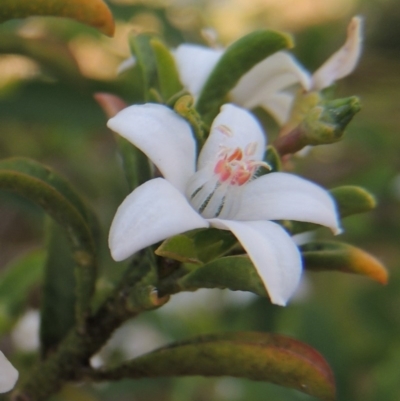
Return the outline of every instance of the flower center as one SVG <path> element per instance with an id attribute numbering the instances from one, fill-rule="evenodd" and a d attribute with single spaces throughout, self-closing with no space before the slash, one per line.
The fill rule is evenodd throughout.
<path id="1" fill-rule="evenodd" d="M 256 157 L 257 143 L 254 142 L 247 145 L 245 149 L 238 147 L 234 149 L 225 147 L 221 148 L 217 155 L 217 159 L 214 165 L 211 169 L 204 169 L 197 171 L 189 181 L 186 194 L 192 206 L 205 218 L 213 218 L 215 217 L 226 218 L 235 206 L 239 189 L 243 185 L 250 181 L 254 176 L 258 167 L 264 166 L 270 169 L 269 165 L 263 161 L 255 160 Z"/>
<path id="2" fill-rule="evenodd" d="M 231 149 L 223 148 L 218 156 L 218 160 L 214 168 L 214 172 L 218 177 L 219 183 L 223 183 L 225 182 L 231 185 L 236 185 L 241 186 L 250 180 L 253 176 L 257 168 L 262 165 L 269 167 L 265 162 L 260 161 L 256 161 L 253 159 L 257 144 L 255 143 L 251 143 L 246 146 L 244 153 L 241 148 Z"/>

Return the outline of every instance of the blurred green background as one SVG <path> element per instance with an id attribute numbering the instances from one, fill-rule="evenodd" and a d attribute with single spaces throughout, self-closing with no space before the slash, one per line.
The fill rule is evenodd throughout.
<path id="1" fill-rule="evenodd" d="M 15 20 L 0 24 L 0 158 L 27 156 L 50 166 L 68 178 L 99 215 L 104 231 L 102 242 L 106 243 L 107 231 L 116 208 L 128 192 L 112 134 L 106 127 L 106 117 L 93 99 L 94 92 L 105 91 L 117 94 L 129 102 L 140 101 L 140 87 L 135 70 L 116 76 L 116 68 L 129 54 L 127 38 L 130 32 L 157 32 L 172 48 L 183 41 L 202 42 L 200 28 L 213 26 L 223 45 L 254 29 L 269 27 L 293 32 L 297 45 L 293 52 L 311 72 L 344 43 L 346 27 L 352 15 L 362 15 L 365 19 L 364 51 L 359 66 L 353 74 L 337 84 L 336 97 L 358 95 L 362 100 L 362 110 L 349 126 L 344 140 L 337 144 L 315 148 L 308 156 L 293 160 L 293 170 L 329 188 L 345 184 L 360 185 L 375 194 L 379 205 L 374 212 L 348 218 L 344 221 L 345 232 L 340 239 L 367 250 L 383 262 L 390 272 L 389 285 L 382 286 L 365 278 L 336 273 L 306 273 L 302 290 L 287 308 L 271 306 L 268 300 L 245 294 L 214 291 L 178 295 L 164 308 L 140 317 L 116 334 L 113 348 L 109 348 L 95 362 L 136 355 L 172 340 L 203 333 L 237 330 L 265 330 L 289 335 L 313 346 L 325 356 L 335 373 L 340 401 L 398 401 L 400 397 L 400 36 L 400 8 L 397 0 L 328 0 L 317 2 L 310 0 L 208 0 L 145 1 L 109 0 L 109 5 L 117 21 L 115 38 L 106 38 L 92 29 L 71 21 L 49 18 Z M 282 401 L 313 400 L 308 396 L 269 384 L 229 378 L 214 379 L 187 378 L 181 379 L 128 381 L 90 386 L 68 386 L 54 400 L 223 401 Z M 2 269 L 20 255 L 43 246 L 43 212 L 22 199 L 0 192 L 0 265 Z M 35 353 L 22 352 L 6 334 L 0 342 L 0 348 L 9 356 L 16 350 L 13 362 L 22 369 L 35 359 Z M 102 257 L 102 277 L 98 287 L 104 286 L 121 273 L 122 269 L 106 252 Z M 26 295 L 26 310 L 40 306 L 40 285 Z M 276 127 L 270 125 L 269 138 L 276 136 Z M 318 235 L 329 237 L 328 233 L 322 230 Z"/>

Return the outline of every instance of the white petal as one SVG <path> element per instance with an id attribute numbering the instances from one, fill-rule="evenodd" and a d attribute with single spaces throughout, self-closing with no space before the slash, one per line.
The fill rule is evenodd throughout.
<path id="1" fill-rule="evenodd" d="M 147 155 L 158 168 L 166 179 L 182 192 L 183 192 L 188 179 L 195 171 L 195 142 L 189 124 L 170 109 L 165 106 L 153 104 L 129 106 L 120 112 L 107 123 L 108 127 L 127 139 Z"/>
<path id="2" fill-rule="evenodd" d="M 8 360 L 0 350 L 0 393 L 8 392 L 13 388 L 19 376 L 18 372 Z"/>
<path id="3" fill-rule="evenodd" d="M 275 94 L 264 100 L 258 105 L 263 108 L 273 116 L 279 125 L 284 125 L 289 120 L 295 97 L 296 96 L 294 92 L 281 92 Z"/>
<path id="4" fill-rule="evenodd" d="M 265 105 L 271 103 L 271 98 L 295 84 L 299 84 L 307 91 L 310 87 L 311 81 L 310 74 L 296 61 L 294 57 L 285 52 L 278 52 L 259 63 L 243 76 L 235 87 L 231 92 L 232 101 L 246 108 L 250 109 L 260 105 Z M 290 112 L 286 109 L 285 114 Z"/>
<path id="5" fill-rule="evenodd" d="M 117 69 L 117 73 L 118 75 L 128 70 L 136 65 L 136 58 L 133 56 L 130 57 L 122 62 L 118 67 Z"/>
<path id="6" fill-rule="evenodd" d="M 266 221 L 251 221 L 241 222 L 228 220 L 214 219 L 208 220 L 213 227 L 230 230 L 235 235 L 246 251 L 253 263 L 268 292 L 273 303 L 284 306 L 295 291 L 298 285 L 301 276 L 302 266 L 300 252 L 290 237 L 281 226 L 275 223 Z"/>
<path id="7" fill-rule="evenodd" d="M 361 53 L 362 33 L 362 19 L 359 17 L 353 17 L 349 25 L 347 31 L 347 38 L 345 44 L 324 63 L 314 74 L 312 78 L 312 90 L 320 90 L 329 86 L 335 82 L 335 81 L 348 75 L 353 71 L 357 64 Z"/>
<path id="8" fill-rule="evenodd" d="M 218 62 L 224 51 L 221 49 L 214 49 L 196 45 L 184 44 L 181 45 L 173 52 L 174 54 L 181 81 L 187 90 L 197 99 L 198 96 L 212 71 Z"/>
<path id="9" fill-rule="evenodd" d="M 239 208 L 235 215 L 226 217 L 235 220 L 280 220 L 284 219 L 308 222 L 319 224 L 331 228 L 334 233 L 339 233 L 340 231 L 336 207 L 332 198 L 326 190 L 319 186 L 309 181 L 291 174 L 285 173 L 271 173 L 258 178 L 244 186 L 241 192 L 240 199 L 236 199 L 239 203 Z"/>
<path id="10" fill-rule="evenodd" d="M 118 209 L 111 226 L 109 237 L 109 245 L 113 258 L 117 261 L 125 259 L 139 250 L 172 236 L 192 229 L 208 227 L 208 223 L 191 207 L 183 195 L 167 181 L 161 178 L 156 178 L 145 183 L 136 189 L 129 195 L 125 199 Z"/>
<path id="11" fill-rule="evenodd" d="M 213 122 L 211 127 L 210 134 L 200 153 L 198 161 L 198 168 L 199 170 L 205 167 L 210 163 L 214 163 L 217 158 L 219 153 L 225 148 L 234 150 L 239 147 L 244 151 L 249 144 L 254 144 L 254 160 L 262 160 L 265 151 L 266 139 L 262 129 L 259 123 L 251 113 L 243 109 L 231 104 L 225 104 L 218 115 Z"/>

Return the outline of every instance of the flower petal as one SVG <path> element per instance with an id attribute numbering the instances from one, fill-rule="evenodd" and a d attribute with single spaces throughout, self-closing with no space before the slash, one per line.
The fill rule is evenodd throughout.
<path id="1" fill-rule="evenodd" d="M 320 90 L 333 84 L 335 81 L 348 75 L 353 71 L 357 64 L 361 53 L 362 31 L 362 19 L 359 17 L 353 17 L 347 29 L 347 38 L 345 44 L 335 53 L 313 74 L 312 81 L 312 90 Z"/>
<path id="2" fill-rule="evenodd" d="M 117 69 L 117 73 L 118 75 L 132 68 L 136 65 L 136 58 L 133 56 L 131 56 L 120 63 Z"/>
<path id="3" fill-rule="evenodd" d="M 8 392 L 13 388 L 19 376 L 18 372 L 8 360 L 0 350 L 0 393 Z"/>
<path id="4" fill-rule="evenodd" d="M 224 51 L 221 49 L 214 49 L 196 45 L 185 44 L 178 46 L 174 53 L 182 84 L 194 97 L 196 100 L 204 85 L 215 66 L 218 62 Z"/>
<path id="5" fill-rule="evenodd" d="M 269 98 L 264 100 L 258 105 L 263 108 L 273 116 L 279 125 L 284 125 L 289 120 L 295 97 L 295 93 L 289 93 L 281 92 L 270 96 Z"/>
<path id="6" fill-rule="evenodd" d="M 191 207 L 184 196 L 173 186 L 167 181 L 161 178 L 156 178 L 145 183 L 138 187 L 129 195 L 125 199 L 118 209 L 111 226 L 109 237 L 109 246 L 113 257 L 117 262 L 125 259 L 141 249 L 174 235 L 193 229 L 208 227 L 208 223 Z"/>
<path id="7" fill-rule="evenodd" d="M 266 139 L 262 129 L 259 123 L 253 115 L 247 111 L 232 104 L 226 104 L 221 107 L 220 112 L 213 122 L 211 127 L 210 134 L 200 153 L 198 161 L 198 170 L 202 169 L 210 163 L 214 163 L 223 149 L 234 149 L 239 148 L 244 151 L 248 146 L 253 144 L 254 153 L 252 159 L 259 161 L 262 160 L 265 151 Z"/>
<path id="8" fill-rule="evenodd" d="M 270 296 L 272 303 L 284 306 L 295 291 L 299 283 L 302 267 L 300 252 L 290 237 L 281 226 L 275 223 L 267 221 L 236 221 L 216 219 L 208 220 L 213 227 L 230 230 L 235 235 L 246 251 L 252 261 Z"/>
<path id="9" fill-rule="evenodd" d="M 239 199 L 238 198 L 239 205 L 234 215 L 226 216 L 221 215 L 220 217 L 237 220 L 280 220 L 285 219 L 309 222 L 326 226 L 332 229 L 335 234 L 340 233 L 338 217 L 335 204 L 332 198 L 326 190 L 319 186 L 311 182 L 291 174 L 285 173 L 271 173 L 258 178 L 244 186 Z"/>
<path id="10" fill-rule="evenodd" d="M 311 81 L 310 74 L 296 61 L 294 57 L 285 52 L 277 52 L 256 65 L 247 73 L 242 77 L 236 86 L 230 93 L 234 102 L 246 108 L 250 109 L 267 102 L 268 103 L 271 97 L 295 84 L 301 84 L 306 91 L 310 88 Z"/>
<path id="11" fill-rule="evenodd" d="M 170 109 L 162 105 L 154 104 L 150 104 L 130 106 L 120 112 L 114 117 L 108 121 L 108 127 L 127 139 L 147 155 L 158 168 L 166 179 L 172 183 L 176 188 L 183 192 L 188 179 L 195 172 L 195 142 L 189 124 Z"/>

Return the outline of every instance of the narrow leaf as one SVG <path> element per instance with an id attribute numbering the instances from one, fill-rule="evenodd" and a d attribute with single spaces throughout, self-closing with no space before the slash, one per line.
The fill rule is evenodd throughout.
<path id="1" fill-rule="evenodd" d="M 305 269 L 316 271 L 324 271 L 329 270 L 364 275 L 382 284 L 386 284 L 388 277 L 387 269 L 375 258 L 363 250 L 347 244 L 338 242 L 320 241 L 322 242 L 312 242 L 300 247 L 302 254 Z"/>
<path id="2" fill-rule="evenodd" d="M 332 401 L 335 397 L 335 388 L 333 375 L 329 366 L 322 356 L 315 350 L 309 346 L 296 340 L 280 335 L 252 332 L 235 333 L 201 336 L 187 341 L 175 343 L 125 363 L 114 369 L 107 371 L 94 373 L 96 380 L 128 378 L 184 376 L 194 375 L 211 376 L 229 376 L 247 378 L 253 380 L 271 382 L 282 386 L 296 389 L 302 392 L 318 398 L 323 401 Z"/>
<path id="3" fill-rule="evenodd" d="M 182 90 L 184 88 L 180 82 L 179 76 L 174 58 L 168 48 L 160 41 L 156 39 L 152 39 L 150 42 L 152 48 L 154 52 L 156 62 L 160 91 L 164 101 L 168 101 L 174 95 Z"/>
<path id="4" fill-rule="evenodd" d="M 151 95 L 150 92 L 151 89 L 156 87 L 157 79 L 157 70 L 156 59 L 153 50 L 151 46 L 151 36 L 144 34 L 134 35 L 130 37 L 130 44 L 131 50 L 135 57 L 138 65 L 142 73 L 142 77 L 144 92 L 144 100 L 149 101 Z"/>
<path id="5" fill-rule="evenodd" d="M 42 295 L 40 338 L 42 355 L 45 356 L 55 348 L 73 325 L 75 321 L 74 315 L 75 295 L 75 283 L 74 272 L 75 262 L 71 253 L 68 241 L 62 228 L 53 221 L 49 221 L 47 225 L 47 254 Z"/>
<path id="6" fill-rule="evenodd" d="M 210 123 L 218 113 L 220 107 L 223 103 L 225 98 L 230 90 L 232 90 L 242 76 L 258 63 L 267 57 L 280 50 L 294 46 L 289 35 L 277 32 L 266 30 L 252 32 L 243 37 L 229 46 L 215 67 L 204 86 L 197 103 L 197 109 L 204 117 L 206 122 Z"/>
<path id="7" fill-rule="evenodd" d="M 329 191 L 334 198 L 338 207 L 339 213 L 342 218 L 355 214 L 362 213 L 372 210 L 376 207 L 376 201 L 372 194 L 360 187 L 354 186 L 340 186 Z"/>
<path id="8" fill-rule="evenodd" d="M 201 263 L 197 256 L 196 250 L 194 245 L 194 241 L 186 235 L 176 235 L 166 240 L 156 249 L 155 253 L 160 256 L 176 260 L 180 262 L 187 263 L 194 263 L 196 264 Z"/>
<path id="9" fill-rule="evenodd" d="M 182 291 L 193 291 L 202 288 L 216 288 L 246 291 L 252 292 L 263 297 L 268 297 L 265 288 L 259 277 L 257 272 L 249 258 L 246 256 L 241 255 L 239 256 L 229 256 L 217 259 L 195 269 L 191 272 L 178 280 L 178 285 Z"/>
<path id="10" fill-rule="evenodd" d="M 45 252 L 36 250 L 23 255 L 21 258 L 13 262 L 2 271 L 0 275 L 0 335 L 7 331 L 23 311 L 27 301 L 27 294 L 41 282 L 43 274 L 43 268 L 45 261 Z"/>
<path id="11" fill-rule="evenodd" d="M 68 181 L 56 173 L 50 168 L 30 159 L 21 157 L 13 157 L 15 158 L 4 159 L 0 161 L 0 169 L 3 170 L 19 172 L 36 178 L 44 182 L 52 187 L 70 202 L 77 210 L 85 220 L 88 220 L 88 211 L 86 206 L 79 196 L 70 185 Z"/>
<path id="12" fill-rule="evenodd" d="M 198 230 L 192 233 L 187 234 L 192 237 L 195 245 L 196 251 L 200 259 L 203 263 L 207 263 L 224 255 L 231 250 L 238 242 L 231 232 L 224 230 L 220 230 L 213 228 L 209 228 Z"/>
<path id="13" fill-rule="evenodd" d="M 24 18 L 32 16 L 50 16 L 70 18 L 95 28 L 108 36 L 112 36 L 114 32 L 114 21 L 111 12 L 105 2 L 101 0 L 9 0 L 2 0 L 0 11 L 0 23 L 10 19 L 20 18 Z"/>
<path id="14" fill-rule="evenodd" d="M 97 265 L 93 239 L 87 223 L 80 213 L 64 195 L 61 191 L 36 177 L 16 171 L 0 170 L 0 189 L 10 191 L 28 199 L 45 210 L 48 214 L 66 230 L 73 253 L 76 264 L 77 290 L 77 303 L 76 307 L 78 319 L 81 323 L 90 306 L 90 302 L 94 289 L 94 284 L 96 276 Z"/>

